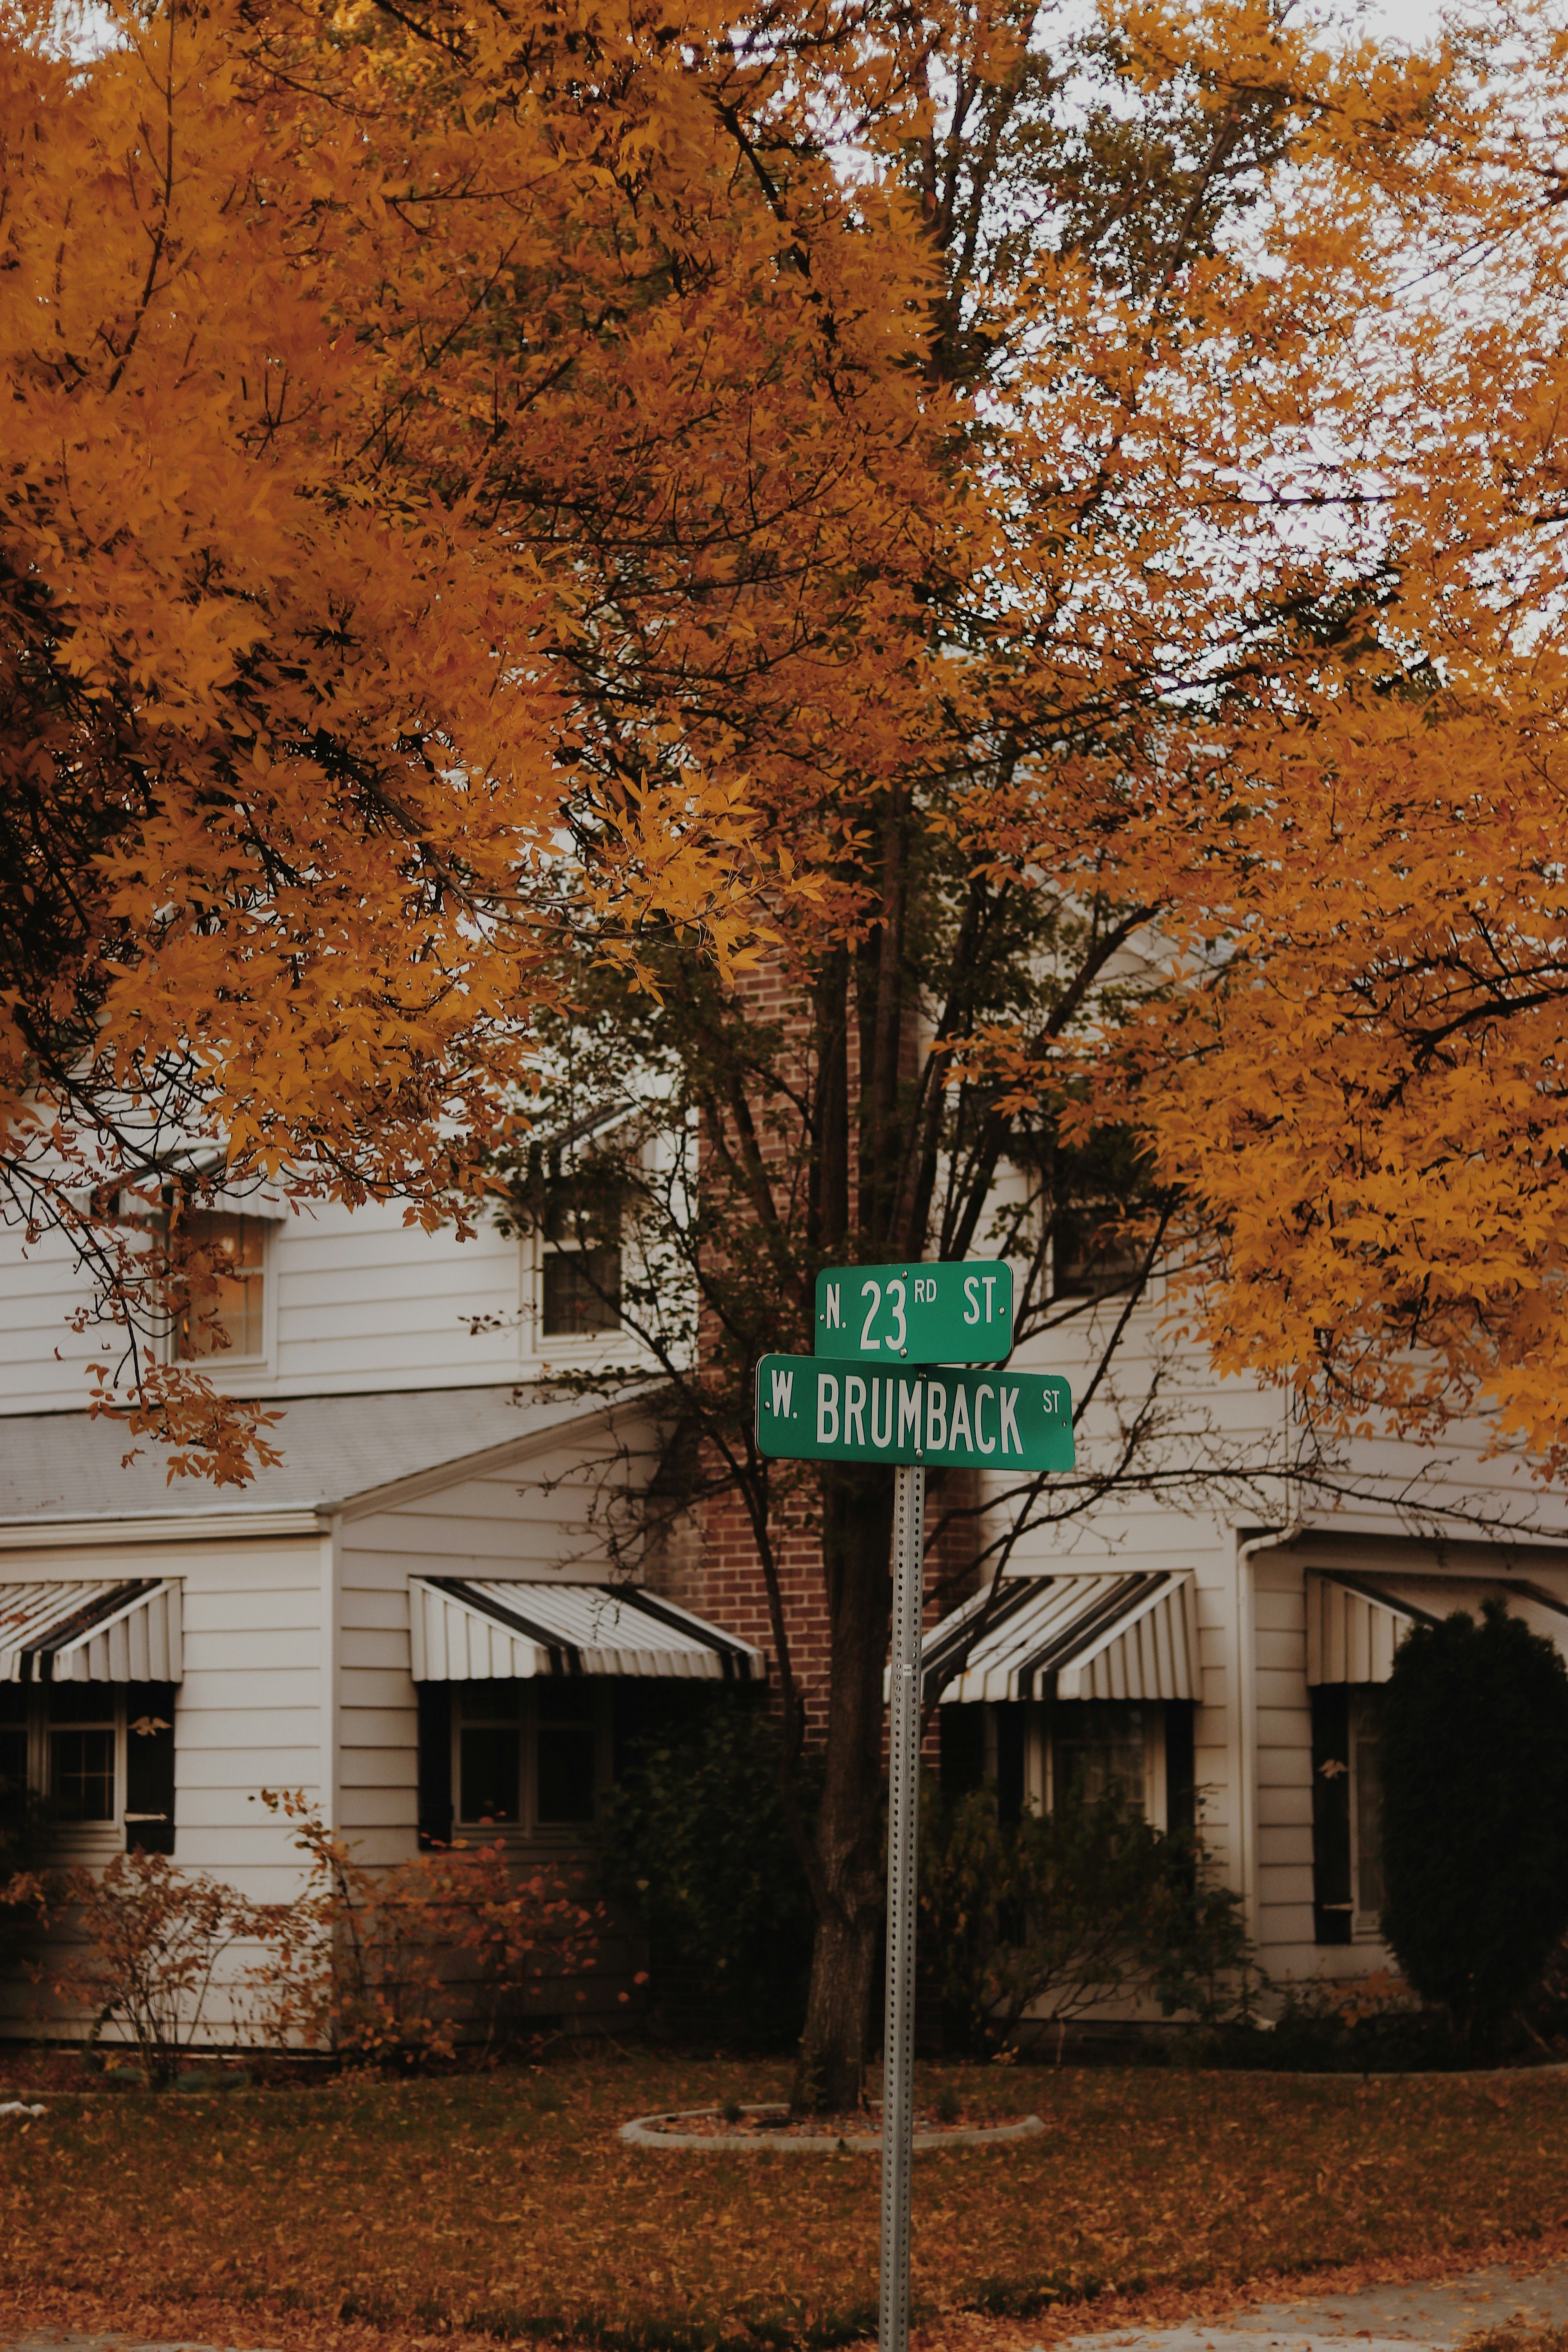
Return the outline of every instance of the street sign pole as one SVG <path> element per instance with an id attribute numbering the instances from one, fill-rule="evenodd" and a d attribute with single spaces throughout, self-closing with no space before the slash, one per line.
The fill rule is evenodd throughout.
<path id="1" fill-rule="evenodd" d="M 893 1610 L 889 1712 L 889 1793 L 879 2352 L 908 2352 L 913 2121 L 913 2058 L 925 1480 L 928 1467 L 1008 1474 L 1071 1471 L 1075 1463 L 1071 1394 L 1061 1377 L 1005 1370 L 1014 1344 L 1012 1270 L 1002 1260 L 825 1267 L 816 1279 L 812 1356 L 764 1355 L 755 1370 L 755 1441 L 763 1458 L 879 1465 L 895 1470 Z"/>
<path id="2" fill-rule="evenodd" d="M 889 1789 L 879 2341 L 879 2352 L 907 2352 L 910 2326 L 910 2249 L 912 2160 L 915 1941 L 921 1690 L 921 1663 L 923 1576 L 925 1468 L 900 1465 L 895 1472 L 892 1635 L 889 1717 Z"/>

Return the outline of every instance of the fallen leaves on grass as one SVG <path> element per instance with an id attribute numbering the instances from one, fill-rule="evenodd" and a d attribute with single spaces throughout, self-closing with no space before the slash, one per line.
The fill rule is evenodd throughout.
<path id="1" fill-rule="evenodd" d="M 86 2299 L 103 2311 L 162 2313 L 151 2334 L 311 2344 L 368 2327 L 378 2344 L 556 2336 L 621 2352 L 842 2344 L 875 2325 L 878 2173 L 875 2158 L 845 2154 L 810 2161 L 627 2148 L 615 2126 L 651 2109 L 778 2095 L 780 2070 L 637 2060 L 474 2079 L 237 2093 L 201 2100 L 121 2094 L 66 2102 L 0 2142 L 0 2289 L 34 2315 Z M 921 2157 L 914 2183 L 913 2284 L 925 2352 L 985 2338 L 1035 2342 L 1100 2321 L 1230 2301 L 1247 2284 L 1366 2264 L 1420 2274 L 1512 2252 L 1568 2249 L 1568 2162 L 1562 2080 L 1347 2082 L 1041 2070 L 1028 2086 L 1047 2129 L 1038 2139 Z M 1018 2084 L 957 2067 L 931 2077 L 982 2113 L 1017 2105 Z"/>

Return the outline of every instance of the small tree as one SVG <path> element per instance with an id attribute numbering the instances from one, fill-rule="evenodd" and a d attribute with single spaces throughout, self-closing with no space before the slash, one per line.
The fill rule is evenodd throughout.
<path id="1" fill-rule="evenodd" d="M 163 1856 L 139 1852 L 115 1855 L 100 1874 L 83 1867 L 17 1876 L 4 1889 L 6 1904 L 33 1904 L 42 1927 L 62 1923 L 84 1941 L 37 1972 L 57 1996 L 94 2012 L 91 2041 L 116 2017 L 139 2052 L 148 2085 L 162 2090 L 177 2075 L 183 2053 L 200 2037 L 217 1961 L 232 1945 L 255 1932 L 256 1913 L 231 1888 L 204 1876 L 186 1877 Z"/>
<path id="2" fill-rule="evenodd" d="M 1495 1598 L 1486 1602 L 1479 1625 L 1463 1612 L 1414 1630 L 1398 1650 L 1386 1694 L 1381 1738 L 1384 1791 L 1384 1936 L 1414 1990 L 1446 2009 L 1460 2039 L 1484 2047 L 1538 1982 L 1568 1926 L 1568 1666 L 1552 1642 L 1534 1633 Z"/>

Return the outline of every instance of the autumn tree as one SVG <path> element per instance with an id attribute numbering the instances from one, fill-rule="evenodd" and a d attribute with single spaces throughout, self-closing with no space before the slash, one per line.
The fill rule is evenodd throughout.
<path id="1" fill-rule="evenodd" d="M 625 967 L 671 937 L 725 969 L 752 930 L 760 827 L 746 793 L 759 761 L 781 782 L 847 727 L 903 740 L 921 628 L 915 590 L 943 530 L 929 458 L 936 416 L 912 367 L 929 267 L 898 192 L 841 186 L 822 143 L 914 102 L 899 47 L 865 10 L 823 1 L 684 19 L 680 39 L 637 2 L 605 13 L 127 5 L 89 58 L 58 47 L 53 11 L 23 0 L 0 26 L 0 363 L 8 424 L 0 553 L 0 1172 L 7 1214 L 32 1238 L 63 1227 L 91 1273 L 110 1333 L 105 1386 L 219 1476 L 244 1476 L 256 1422 L 144 1346 L 200 1267 L 183 1236 L 182 1209 L 259 1179 L 348 1202 L 394 1195 L 424 1220 L 451 1212 L 452 1135 L 493 1142 L 527 1099 L 533 1016 L 574 925 Z"/>
<path id="2" fill-rule="evenodd" d="M 1451 43 L 1448 95 L 1402 160 L 1381 156 L 1356 197 L 1384 247 L 1421 257 L 1405 278 L 1340 278 L 1346 308 L 1321 430 L 1266 488 L 1271 502 L 1320 515 L 1341 580 L 1339 615 L 1286 693 L 1229 732 L 1223 764 L 1175 819 L 1198 854 L 1170 923 L 1170 994 L 1150 1012 L 1131 1090 L 1157 1176 L 1203 1205 L 1211 1243 L 1190 1282 L 1194 1326 L 1222 1368 L 1288 1384 L 1321 1431 L 1431 1434 L 1457 1418 L 1485 1416 L 1496 1445 L 1524 1449 L 1544 1475 L 1560 1473 L 1565 1348 L 1563 1059 L 1568 1044 L 1568 909 L 1562 861 L 1568 687 L 1563 633 L 1564 29 L 1559 11 L 1525 8 Z"/>
<path id="3" fill-rule="evenodd" d="M 962 413 L 946 464 L 963 502 L 949 563 L 924 582 L 932 643 L 926 730 L 891 773 L 863 761 L 858 735 L 830 744 L 805 791 L 755 794 L 782 875 L 814 873 L 816 895 L 784 897 L 766 981 L 735 991 L 679 957 L 660 965 L 658 997 L 635 1000 L 585 971 L 556 1034 L 558 1167 L 542 1143 L 514 1170 L 521 1209 L 590 1236 L 595 1188 L 637 1237 L 621 1273 L 618 1310 L 675 1386 L 697 1462 L 685 1493 L 742 1496 L 766 1586 L 791 1754 L 808 1735 L 822 1746 L 822 1803 L 796 1832 L 820 1922 L 795 2099 L 849 2105 L 860 2091 L 880 1901 L 879 1794 L 891 1488 L 884 1473 L 763 1464 L 749 1433 L 749 1370 L 764 1349 L 808 1349 L 817 1266 L 998 1250 L 1025 1262 L 1020 1337 L 1069 1326 L 1083 1336 L 1079 1418 L 1111 1391 L 1131 1315 L 1157 1268 L 1202 1246 L 1204 1202 L 1143 1148 L 1136 1084 L 1170 999 L 1173 949 L 1201 927 L 1213 845 L 1237 807 L 1233 758 L 1346 671 L 1368 602 L 1386 593 L 1387 548 L 1353 482 L 1310 477 L 1311 436 L 1361 391 L 1352 284 L 1388 303 L 1407 256 L 1384 234 L 1450 122 L 1468 137 L 1476 86 L 1457 56 L 1408 64 L 1363 49 L 1325 54 L 1262 9 L 1107 9 L 1087 34 L 998 5 L 959 11 L 926 67 L 931 111 L 885 167 L 918 197 L 942 283 L 924 356 L 923 394 Z M 1117 1447 L 1079 1479 L 1008 1496 L 998 1517 L 1013 1528 L 1088 1511 L 1127 1478 L 1192 1492 L 1245 1475 L 1190 1425 L 1179 1444 L 1156 1362 L 1125 1391 Z M 818 1532 L 832 1663 L 821 1721 L 805 1724 L 778 1564 L 782 1542 L 804 1522 Z M 952 1493 L 936 1516 L 976 1528 L 970 1564 L 998 1575 L 1010 1548 Z M 640 1113 L 617 1119 L 634 1071 L 649 1073 Z M 1295 528 L 1298 503 L 1333 513 L 1333 527 Z"/>

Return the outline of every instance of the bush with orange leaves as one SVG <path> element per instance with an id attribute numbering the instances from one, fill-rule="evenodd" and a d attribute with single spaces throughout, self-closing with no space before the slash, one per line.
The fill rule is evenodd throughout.
<path id="1" fill-rule="evenodd" d="M 178 2074 L 182 2054 L 202 2036 L 217 1964 L 230 1947 L 256 1933 L 258 1913 L 227 1886 L 208 1877 L 185 1877 L 163 1855 L 134 1852 L 115 1855 L 100 1873 L 82 1866 L 16 1874 L 2 1891 L 5 1903 L 34 1909 L 42 1930 L 65 1929 L 66 1940 L 32 1969 L 33 1977 L 63 2003 L 92 2013 L 89 2049 L 113 2020 L 135 2047 L 150 2086 L 162 2089 Z"/>
<path id="2" fill-rule="evenodd" d="M 585 2000 L 582 1978 L 594 1964 L 605 1918 L 603 1906 L 577 1899 L 558 1872 L 536 1866 L 514 1876 L 500 1846 L 440 1848 L 384 1870 L 369 1869 L 329 1830 L 302 1794 L 267 1791 L 262 1802 L 297 1825 L 296 1843 L 310 1860 L 306 1888 L 292 1904 L 273 1908 L 265 1924 L 266 1956 L 250 1973 L 252 2033 L 268 2044 L 329 2049 L 346 2061 L 407 2066 L 452 2056 L 459 2042 L 488 2053 L 540 2014 L 542 1998 Z"/>
<path id="3" fill-rule="evenodd" d="M 163 1855 L 119 1853 L 100 1872 L 80 1866 L 16 1875 L 0 1892 L 0 1899 L 30 1908 L 51 1942 L 30 1973 L 58 2001 L 90 2017 L 89 2048 L 112 2026 L 134 2046 L 150 2086 L 166 2087 L 193 2047 L 234 2046 L 329 2052 L 342 2062 L 409 2067 L 452 2057 L 459 2044 L 486 2056 L 541 2015 L 541 2000 L 583 2001 L 605 1916 L 601 1905 L 577 1899 L 556 1871 L 536 1867 L 514 1875 L 499 1847 L 441 1850 L 378 1872 L 361 1864 L 301 1795 L 265 1792 L 262 1801 L 292 1822 L 309 1864 L 303 1891 L 289 1904 L 255 1904 L 206 1874 L 183 1874 Z"/>

